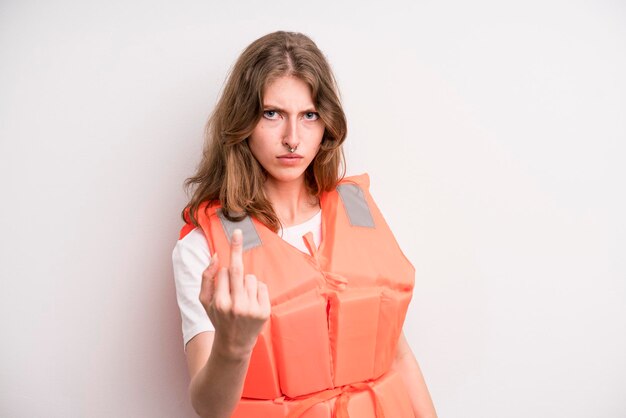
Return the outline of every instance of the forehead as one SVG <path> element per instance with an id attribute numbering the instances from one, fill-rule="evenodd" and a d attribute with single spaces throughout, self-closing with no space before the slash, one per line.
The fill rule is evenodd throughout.
<path id="1" fill-rule="evenodd" d="M 264 101 L 264 105 L 271 104 L 288 108 L 293 107 L 297 108 L 304 107 L 311 107 L 314 105 L 310 86 L 305 82 L 299 78 L 292 76 L 282 76 L 271 81 L 265 86 L 263 97 Z"/>

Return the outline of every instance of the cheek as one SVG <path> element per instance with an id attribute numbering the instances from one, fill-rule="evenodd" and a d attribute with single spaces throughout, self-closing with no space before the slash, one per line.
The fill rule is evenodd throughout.
<path id="1" fill-rule="evenodd" d="M 317 133 L 317 138 L 318 150 L 321 145 L 325 132 L 325 126 L 322 125 L 319 129 Z"/>
<path id="2" fill-rule="evenodd" d="M 251 151 L 251 152 L 256 159 L 260 161 L 263 159 L 263 148 L 261 145 L 261 143 L 258 138 L 254 138 L 253 140 L 252 137 L 249 141 L 249 147 Z"/>
<path id="3" fill-rule="evenodd" d="M 309 131 L 308 131 L 311 141 L 319 142 L 321 143 L 323 136 L 325 132 L 325 125 L 320 123 L 320 124 L 310 127 Z"/>
<path id="4" fill-rule="evenodd" d="M 268 147 L 266 145 L 269 141 L 267 130 L 261 128 L 257 126 L 250 136 L 248 140 L 248 144 L 253 154 L 257 159 L 263 154 L 263 150 Z"/>

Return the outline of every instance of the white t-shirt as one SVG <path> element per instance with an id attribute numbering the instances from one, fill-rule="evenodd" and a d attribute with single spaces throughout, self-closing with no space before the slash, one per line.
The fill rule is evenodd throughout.
<path id="1" fill-rule="evenodd" d="M 181 315 L 184 347 L 196 335 L 201 332 L 215 330 L 199 299 L 202 274 L 209 264 L 210 260 L 208 245 L 203 231 L 199 228 L 195 228 L 180 240 L 176 244 L 172 254 L 173 267 L 176 287 L 177 300 Z M 315 245 L 319 246 L 321 239 L 321 209 L 315 216 L 301 224 L 287 227 L 277 233 L 287 242 L 301 251 L 309 254 L 302 237 L 308 232 L 312 232 Z"/>

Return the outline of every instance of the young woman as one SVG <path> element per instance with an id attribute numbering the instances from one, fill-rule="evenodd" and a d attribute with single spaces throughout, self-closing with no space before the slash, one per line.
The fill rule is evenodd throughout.
<path id="1" fill-rule="evenodd" d="M 299 33 L 275 32 L 256 40 L 242 53 L 232 70 L 219 101 L 207 126 L 205 151 L 197 173 L 185 183 L 193 188 L 193 196 L 183 212 L 185 223 L 173 253 L 177 295 L 182 317 L 184 341 L 191 380 L 190 393 L 193 408 L 203 417 L 384 417 L 437 417 L 419 367 L 401 330 L 412 292 L 414 269 L 403 255 L 369 193 L 367 175 L 343 178 L 343 142 L 348 131 L 334 78 L 326 59 L 311 39 Z"/>

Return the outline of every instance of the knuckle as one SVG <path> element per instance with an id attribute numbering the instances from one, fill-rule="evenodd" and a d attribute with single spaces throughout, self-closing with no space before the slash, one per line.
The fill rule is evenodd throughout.
<path id="1" fill-rule="evenodd" d="M 232 308 L 233 314 L 237 316 L 244 317 L 248 317 L 252 316 L 252 309 L 247 297 L 244 296 L 233 301 Z"/>
<path id="2" fill-rule="evenodd" d="M 230 301 L 228 301 L 222 298 L 218 298 L 220 299 L 215 300 L 213 304 L 216 311 L 222 313 L 226 313 L 228 312 L 232 309 Z"/>
<path id="3" fill-rule="evenodd" d="M 258 320 L 263 321 L 266 319 L 264 314 L 263 310 L 257 310 L 254 315 L 254 318 Z"/>
<path id="4" fill-rule="evenodd" d="M 232 312 L 234 316 L 238 317 L 242 317 L 247 316 L 248 313 L 246 309 L 239 304 L 237 304 L 232 307 Z"/>

